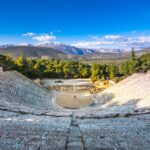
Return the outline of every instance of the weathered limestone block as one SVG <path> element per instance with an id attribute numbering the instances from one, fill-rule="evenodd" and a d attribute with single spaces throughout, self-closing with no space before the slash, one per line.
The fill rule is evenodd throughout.
<path id="1" fill-rule="evenodd" d="M 72 137 L 70 136 L 68 141 L 69 143 L 76 142 L 82 142 L 82 139 L 79 137 Z"/>
<path id="2" fill-rule="evenodd" d="M 73 143 L 69 143 L 67 147 L 68 150 L 83 150 L 83 146 L 82 142 L 71 142 Z"/>

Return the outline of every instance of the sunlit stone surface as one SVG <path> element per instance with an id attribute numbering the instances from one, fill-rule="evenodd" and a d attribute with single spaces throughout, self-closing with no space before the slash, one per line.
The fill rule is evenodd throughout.
<path id="1" fill-rule="evenodd" d="M 56 93 L 47 91 L 43 88 L 35 84 L 30 80 L 16 72 L 0 72 L 0 150 L 66 150 L 84 149 L 91 150 L 97 150 L 101 149 L 108 150 L 127 150 L 149 150 L 150 148 L 150 77 L 145 74 L 135 74 L 97 95 L 93 95 L 94 104 L 78 109 L 67 109 L 56 104 Z"/>
<path id="2" fill-rule="evenodd" d="M 0 118 L 0 149 L 4 150 L 6 149 L 10 150 L 31 149 L 36 150 L 41 149 L 45 150 L 46 149 L 51 149 L 49 150 L 57 149 L 61 148 L 64 149 L 66 145 L 67 136 L 69 131 L 70 123 L 70 118 L 66 117 L 53 117 L 45 116 L 25 115 L 18 115 L 14 116 L 8 117 L 3 118 L 5 117 Z"/>
<path id="3" fill-rule="evenodd" d="M 113 150 L 117 149 L 122 150 L 126 149 L 133 150 L 146 150 L 150 149 L 150 115 L 142 115 L 138 116 L 134 116 L 127 118 L 122 117 L 105 119 L 87 119 L 79 120 L 80 128 L 83 136 L 85 148 L 89 150 L 94 150 L 99 148 L 104 149 Z"/>

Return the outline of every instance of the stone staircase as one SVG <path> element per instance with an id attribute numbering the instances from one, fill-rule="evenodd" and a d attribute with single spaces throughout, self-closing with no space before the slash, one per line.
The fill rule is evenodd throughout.
<path id="1" fill-rule="evenodd" d="M 66 147 L 66 150 L 84 150 L 84 144 L 82 134 L 79 127 L 78 121 L 76 117 L 76 116 L 73 115 L 72 118 L 70 128 L 68 139 Z"/>

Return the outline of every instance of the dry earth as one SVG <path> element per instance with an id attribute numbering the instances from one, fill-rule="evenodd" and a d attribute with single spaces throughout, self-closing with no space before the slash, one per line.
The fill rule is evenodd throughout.
<path id="1" fill-rule="evenodd" d="M 68 92 L 70 93 L 64 92 L 58 92 L 56 98 L 56 103 L 61 106 L 68 108 L 80 108 L 85 107 L 89 105 L 93 104 L 93 100 L 91 94 L 87 92 L 86 93 L 80 92 L 82 93 L 78 92 Z"/>

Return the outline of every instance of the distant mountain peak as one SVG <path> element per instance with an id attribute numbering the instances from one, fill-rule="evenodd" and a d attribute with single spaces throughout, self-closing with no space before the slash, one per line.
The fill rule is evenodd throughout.
<path id="1" fill-rule="evenodd" d="M 80 48 L 73 46 L 62 43 L 40 43 L 42 44 L 38 44 L 37 46 L 44 47 L 54 48 L 55 49 L 63 52 L 67 54 L 78 55 L 83 55 L 90 54 L 95 52 L 95 50 L 93 49 Z"/>
<path id="2" fill-rule="evenodd" d="M 20 46 L 29 47 L 46 48 L 48 48 L 56 50 L 59 52 L 61 52 L 68 55 L 68 54 L 71 55 L 79 55 L 81 56 L 100 53 L 115 54 L 122 54 L 128 52 L 129 52 L 133 49 L 123 49 L 107 48 L 92 49 L 88 48 L 81 48 L 77 47 L 62 43 L 58 43 L 48 42 L 46 43 L 42 43 L 36 44 L 32 45 L 34 44 L 22 43 L 17 45 L 9 44 L 5 45 L 1 45 L 0 48 L 17 47 L 22 47 Z M 135 49 L 135 51 L 139 51 L 144 49 L 142 48 L 140 49 Z"/>

